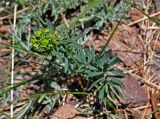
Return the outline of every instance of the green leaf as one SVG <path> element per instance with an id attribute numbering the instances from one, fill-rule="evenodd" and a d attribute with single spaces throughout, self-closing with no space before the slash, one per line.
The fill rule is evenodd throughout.
<path id="1" fill-rule="evenodd" d="M 118 57 L 114 56 L 109 60 L 108 64 L 108 68 L 109 67 L 117 63 L 118 63 L 119 60 Z"/>
<path id="2" fill-rule="evenodd" d="M 30 50 L 22 46 L 21 45 L 21 44 L 14 45 L 10 45 L 0 42 L 0 44 L 4 45 L 12 49 L 12 48 L 18 50 L 19 51 L 23 51 L 27 52 L 32 53 Z"/>
<path id="3" fill-rule="evenodd" d="M 51 87 L 55 89 L 58 89 L 59 91 L 60 87 L 58 84 L 56 84 L 58 83 L 53 81 L 51 84 Z"/>
<path id="4" fill-rule="evenodd" d="M 79 72 L 83 72 L 87 69 L 83 66 L 85 65 L 81 65 L 76 71 Z"/>
<path id="5" fill-rule="evenodd" d="M 105 100 L 107 101 L 107 106 L 112 107 L 110 108 L 115 109 L 116 107 L 116 106 L 113 101 L 109 100 Z"/>
<path id="6" fill-rule="evenodd" d="M 65 58 L 65 66 L 64 67 L 65 73 L 67 73 L 69 64 L 68 60 L 69 59 L 65 57 L 64 60 Z"/>
<path id="7" fill-rule="evenodd" d="M 98 66 L 99 68 L 103 69 L 103 65 L 101 61 L 99 56 L 97 55 L 95 58 L 95 62 Z"/>
<path id="8" fill-rule="evenodd" d="M 31 82 L 38 80 L 42 80 L 42 77 L 41 79 L 42 76 L 38 76 L 36 77 L 32 78 L 34 79 L 22 81 L 13 85 L 14 86 L 9 85 L 11 86 L 7 86 L 1 89 L 0 94 L 0 96 L 2 96 L 7 93 L 11 90 L 13 90 L 21 86 L 22 85 L 24 85 Z"/>
<path id="9" fill-rule="evenodd" d="M 24 119 L 25 116 L 32 108 L 37 102 L 38 97 L 37 99 L 36 97 L 36 99 L 30 100 L 28 105 L 29 106 L 25 107 L 26 108 L 22 110 L 18 116 L 17 119 Z"/>
<path id="10" fill-rule="evenodd" d="M 86 64 L 86 60 L 84 50 L 82 49 L 80 49 L 79 52 L 80 57 L 82 62 L 85 64 Z"/>
<path id="11" fill-rule="evenodd" d="M 102 59 L 101 60 L 103 64 L 105 64 L 109 62 L 111 57 L 111 50 L 109 50 L 102 55 Z"/>
<path id="12" fill-rule="evenodd" d="M 48 27 L 50 31 L 54 32 L 55 30 L 52 23 L 49 19 L 46 19 L 47 29 Z"/>
<path id="13" fill-rule="evenodd" d="M 97 69 L 97 67 L 90 65 L 87 66 L 89 70 L 91 70 L 96 71 Z"/>
<path id="14" fill-rule="evenodd" d="M 121 80 L 120 79 L 112 78 L 114 77 L 110 78 L 112 83 L 113 83 L 121 88 L 123 88 L 124 90 L 125 86 Z"/>
<path id="15" fill-rule="evenodd" d="M 115 92 L 119 97 L 123 98 L 123 96 L 120 90 L 121 89 L 116 86 L 114 86 L 112 87 Z"/>
<path id="16" fill-rule="evenodd" d="M 102 102 L 101 103 L 105 105 L 103 106 L 107 106 L 107 99 L 108 101 L 107 97 L 103 97 Z"/>
<path id="17" fill-rule="evenodd" d="M 95 56 L 95 52 L 94 48 L 87 48 L 85 51 L 87 58 L 87 62 L 88 64 L 93 60 Z"/>
<path id="18" fill-rule="evenodd" d="M 41 95 L 38 100 L 38 103 L 42 103 L 46 96 L 45 94 L 43 95 Z"/>
<path id="19" fill-rule="evenodd" d="M 105 78 L 103 77 L 99 79 L 94 82 L 89 88 L 90 91 L 93 87 L 94 87 L 101 81 L 105 80 Z"/>
<path id="20" fill-rule="evenodd" d="M 61 53 L 62 52 L 58 50 L 60 49 L 53 49 L 52 51 L 52 55 L 56 56 L 56 58 L 62 62 L 63 62 L 63 55 L 65 54 Z"/>
<path id="21" fill-rule="evenodd" d="M 86 76 L 88 77 L 92 77 L 99 76 L 103 74 L 103 72 L 91 72 Z"/>
<path id="22" fill-rule="evenodd" d="M 112 99 L 113 100 L 117 99 L 115 98 L 115 94 L 113 92 L 109 86 L 109 88 L 108 93 L 109 95 Z"/>
<path id="23" fill-rule="evenodd" d="M 100 100 L 101 100 L 102 103 L 105 98 L 104 95 L 105 97 L 105 86 L 103 86 L 99 91 L 99 95 L 98 95 Z"/>
<path id="24" fill-rule="evenodd" d="M 85 22 L 90 20 L 94 17 L 92 16 L 86 16 L 84 17 L 79 19 L 80 22 Z"/>
<path id="25" fill-rule="evenodd" d="M 83 49 L 83 46 L 79 44 L 75 43 L 70 43 L 72 44 L 68 44 L 69 47 L 73 49 Z"/>
<path id="26" fill-rule="evenodd" d="M 108 86 L 114 86 L 116 85 L 112 82 L 108 80 L 106 83 Z"/>
<path id="27" fill-rule="evenodd" d="M 121 78 L 125 77 L 124 76 L 124 73 L 118 70 L 114 70 L 116 71 L 111 71 L 112 74 L 110 75 L 108 75 L 108 77 Z"/>
<path id="28" fill-rule="evenodd" d="M 79 35 L 74 36 L 70 38 L 72 42 L 76 42 L 82 38 L 85 34 L 82 32 L 80 33 L 79 34 Z"/>
<path id="29" fill-rule="evenodd" d="M 0 32 L 0 37 L 4 38 L 4 39 L 13 41 L 14 39 L 11 37 L 7 35 L 1 34 Z"/>
<path id="30" fill-rule="evenodd" d="M 81 56 L 79 52 L 78 51 L 75 55 L 76 60 L 81 63 L 84 63 Z"/>

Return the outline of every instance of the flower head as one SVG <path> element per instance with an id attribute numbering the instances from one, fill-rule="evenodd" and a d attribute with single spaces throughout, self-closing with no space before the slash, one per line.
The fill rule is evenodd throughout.
<path id="1" fill-rule="evenodd" d="M 32 35 L 31 40 L 30 40 L 32 44 L 32 47 L 36 50 L 40 52 L 47 53 L 45 52 L 50 53 L 53 49 L 54 48 L 56 47 L 59 46 L 60 43 L 57 36 L 53 33 L 47 28 L 43 29 L 39 29 L 35 31 L 34 35 Z"/>
<path id="2" fill-rule="evenodd" d="M 54 39 L 56 39 L 57 38 L 55 34 L 54 33 L 50 33 L 49 36 L 49 38 Z"/>
<path id="3" fill-rule="evenodd" d="M 35 36 L 37 37 L 41 37 L 40 36 L 42 33 L 42 31 L 40 30 L 36 30 L 35 32 Z"/>
<path id="4" fill-rule="evenodd" d="M 45 46 L 49 45 L 49 40 L 47 39 L 43 39 L 42 41 L 41 39 L 41 44 Z"/>
<path id="5" fill-rule="evenodd" d="M 31 42 L 32 44 L 36 44 L 36 39 L 35 38 L 31 38 Z"/>
<path id="6" fill-rule="evenodd" d="M 48 27 L 47 29 L 46 27 L 43 31 L 44 33 L 48 33 L 49 31 Z"/>

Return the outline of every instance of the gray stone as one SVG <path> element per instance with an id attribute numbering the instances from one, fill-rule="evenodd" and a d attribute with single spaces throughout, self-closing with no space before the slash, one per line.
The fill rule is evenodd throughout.
<path id="1" fill-rule="evenodd" d="M 126 88 L 122 90 L 122 93 L 124 97 L 124 99 L 120 100 L 121 105 L 126 105 L 128 107 L 134 107 L 141 106 L 146 104 L 148 100 L 147 95 L 145 91 L 135 78 L 127 74 L 122 80 L 123 84 L 124 82 L 125 87 Z"/>

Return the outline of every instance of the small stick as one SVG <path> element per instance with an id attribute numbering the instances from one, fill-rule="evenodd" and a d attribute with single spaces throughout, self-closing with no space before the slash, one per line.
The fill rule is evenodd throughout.
<path id="1" fill-rule="evenodd" d="M 160 27 L 155 27 L 157 26 L 153 27 L 148 27 L 148 30 L 159 30 L 160 28 Z"/>
<path id="2" fill-rule="evenodd" d="M 9 14 L 9 15 L 2 17 L 0 17 L 0 20 L 3 20 L 14 16 L 14 14 Z M 30 8 L 28 7 L 25 8 L 16 12 L 16 15 L 23 12 L 28 10 Z M 31 10 L 34 10 L 38 5 L 32 7 L 34 8 Z"/>
<path id="3" fill-rule="evenodd" d="M 131 26 L 137 23 L 144 21 L 145 20 L 149 18 L 145 16 L 145 17 L 137 20 L 133 22 L 128 24 L 128 26 Z M 160 10 L 159 12 L 149 15 L 150 17 L 154 17 L 155 16 L 160 15 Z"/>
<path id="4" fill-rule="evenodd" d="M 134 108 L 133 109 L 134 111 L 139 110 L 141 110 L 147 108 L 151 108 L 153 106 L 151 105 L 144 105 L 146 106 L 142 106 Z M 157 105 L 160 106 L 160 104 Z"/>
<path id="5" fill-rule="evenodd" d="M 67 27 L 68 29 L 69 27 L 69 25 L 65 16 L 62 12 L 60 12 L 62 19 Z"/>
<path id="6" fill-rule="evenodd" d="M 140 81 L 140 82 L 145 84 L 156 89 L 160 91 L 160 86 L 157 85 L 147 80 L 143 79 L 143 78 L 132 73 L 129 73 L 132 75 L 140 79 L 137 80 Z"/>
<path id="7" fill-rule="evenodd" d="M 137 81 L 138 81 L 149 86 L 153 88 L 155 88 L 155 89 L 160 91 L 160 86 L 157 85 L 147 80 L 146 80 L 143 78 L 137 75 L 125 70 L 121 67 L 117 66 L 117 68 L 125 72 L 126 75 L 127 73 L 132 75 L 138 78 Z"/>
<path id="8" fill-rule="evenodd" d="M 16 49 L 12 48 L 12 56 L 11 69 L 11 87 L 13 87 L 14 81 L 14 60 L 15 50 Z M 14 109 L 13 104 L 14 98 L 14 94 L 13 90 L 10 91 L 11 97 L 11 102 L 10 111 L 10 115 L 11 119 L 14 117 Z M 16 15 L 17 10 L 17 6 L 15 3 L 14 10 L 14 22 L 13 20 L 14 24 L 13 22 L 13 28 L 17 27 L 16 26 L 16 17 L 17 13 Z M 12 43 L 14 46 L 14 41 Z"/>
<path id="9" fill-rule="evenodd" d="M 9 15 L 2 17 L 0 17 L 0 20 L 3 20 L 14 16 L 14 14 L 9 14 Z M 29 9 L 28 8 L 28 7 L 25 8 L 16 12 L 16 15 Z"/>

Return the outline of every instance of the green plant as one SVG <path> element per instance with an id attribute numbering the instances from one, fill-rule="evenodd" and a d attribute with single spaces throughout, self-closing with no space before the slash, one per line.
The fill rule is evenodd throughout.
<path id="1" fill-rule="evenodd" d="M 79 40 L 81 35 L 81 33 L 79 37 L 76 36 L 67 40 L 59 39 L 56 37 L 50 39 L 50 34 L 55 34 L 50 32 L 48 28 L 43 30 L 39 29 L 31 38 L 32 47 L 37 51 L 40 53 L 47 52 L 48 64 L 47 68 L 43 69 L 44 72 L 43 77 L 45 78 L 46 82 L 48 82 L 48 78 L 52 79 L 52 77 L 54 77 L 58 75 L 61 76 L 64 74 L 67 75 L 81 75 L 82 77 L 90 86 L 88 89 L 87 86 L 85 91 L 92 93 L 91 89 L 95 87 L 97 91 L 97 96 L 99 99 L 101 104 L 105 106 L 109 106 L 113 108 L 114 106 L 114 100 L 118 98 L 118 96 L 122 96 L 120 90 L 120 88 L 124 88 L 124 86 L 122 82 L 118 79 L 116 78 L 121 78 L 123 77 L 123 73 L 112 66 L 118 62 L 118 58 L 112 54 L 110 50 L 105 51 L 105 47 L 104 50 L 99 54 L 95 53 L 95 51 L 92 47 L 90 48 L 83 48 L 83 46 L 77 43 L 77 40 Z M 44 37 L 49 39 L 45 39 L 48 40 L 46 45 L 46 43 L 41 43 L 41 39 L 43 41 Z M 56 41 L 56 44 L 54 44 L 54 41 Z M 54 74 L 50 72 L 53 72 L 54 69 Z M 33 39 L 37 41 L 32 41 Z M 55 66 L 59 66 L 55 68 Z M 42 97 L 43 95 L 39 96 Z M 46 95 L 45 92 L 44 95 Z M 53 79 L 52 82 L 54 81 Z"/>
<path id="2" fill-rule="evenodd" d="M 108 50 L 107 47 L 113 36 L 118 26 L 125 11 L 129 9 L 130 5 L 128 5 L 122 1 L 118 4 L 112 3 L 114 4 L 109 3 L 104 0 L 79 0 L 79 2 L 75 2 L 75 0 L 69 0 L 65 1 L 61 0 L 56 1 L 50 0 L 46 3 L 41 2 L 37 1 L 33 1 L 30 3 L 26 1 L 21 0 L 16 2 L 21 6 L 27 6 L 29 10 L 28 12 L 24 12 L 19 14 L 17 18 L 19 21 L 16 29 L 11 29 L 12 36 L 1 36 L 7 39 L 14 40 L 15 44 L 14 46 L 5 44 L 3 44 L 11 48 L 15 48 L 19 52 L 24 51 L 31 55 L 35 55 L 43 59 L 43 60 L 48 63 L 44 64 L 42 62 L 43 68 L 41 69 L 43 74 L 28 80 L 17 83 L 13 87 L 7 86 L 1 90 L 0 95 L 1 96 L 8 93 L 12 89 L 16 89 L 22 85 L 29 84 L 36 81 L 43 81 L 45 85 L 42 91 L 38 94 L 31 95 L 28 99 L 29 105 L 21 112 L 24 112 L 16 117 L 22 118 L 28 114 L 34 106 L 38 103 L 43 103 L 46 107 L 53 108 L 56 102 L 61 95 L 66 94 L 89 95 L 94 96 L 99 99 L 98 103 L 103 107 L 107 107 L 115 108 L 114 101 L 120 97 L 122 97 L 121 93 L 120 88 L 124 88 L 123 83 L 118 79 L 124 77 L 123 73 L 115 68 L 114 64 L 118 63 L 119 59 Z M 118 24 L 112 33 L 110 37 L 102 49 L 101 53 L 96 53 L 93 47 L 86 48 L 82 45 L 87 41 L 88 37 L 92 34 L 94 30 L 98 30 L 100 32 L 105 29 L 104 25 L 108 22 L 114 20 L 118 21 Z M 81 76 L 81 81 L 86 83 L 84 90 L 80 91 L 71 90 L 66 86 L 67 91 L 61 87 L 60 82 L 64 81 L 70 75 L 76 75 Z M 63 20 L 59 20 L 61 17 L 61 13 L 68 14 L 70 10 L 78 9 L 75 13 L 79 15 L 72 18 L 68 18 L 68 26 Z M 50 10 L 49 17 L 45 16 Z M 32 12 L 31 9 L 35 9 Z M 96 91 L 96 94 L 92 93 Z M 15 39 L 12 38 L 14 35 Z M 38 7 L 35 5 L 38 4 Z"/>

